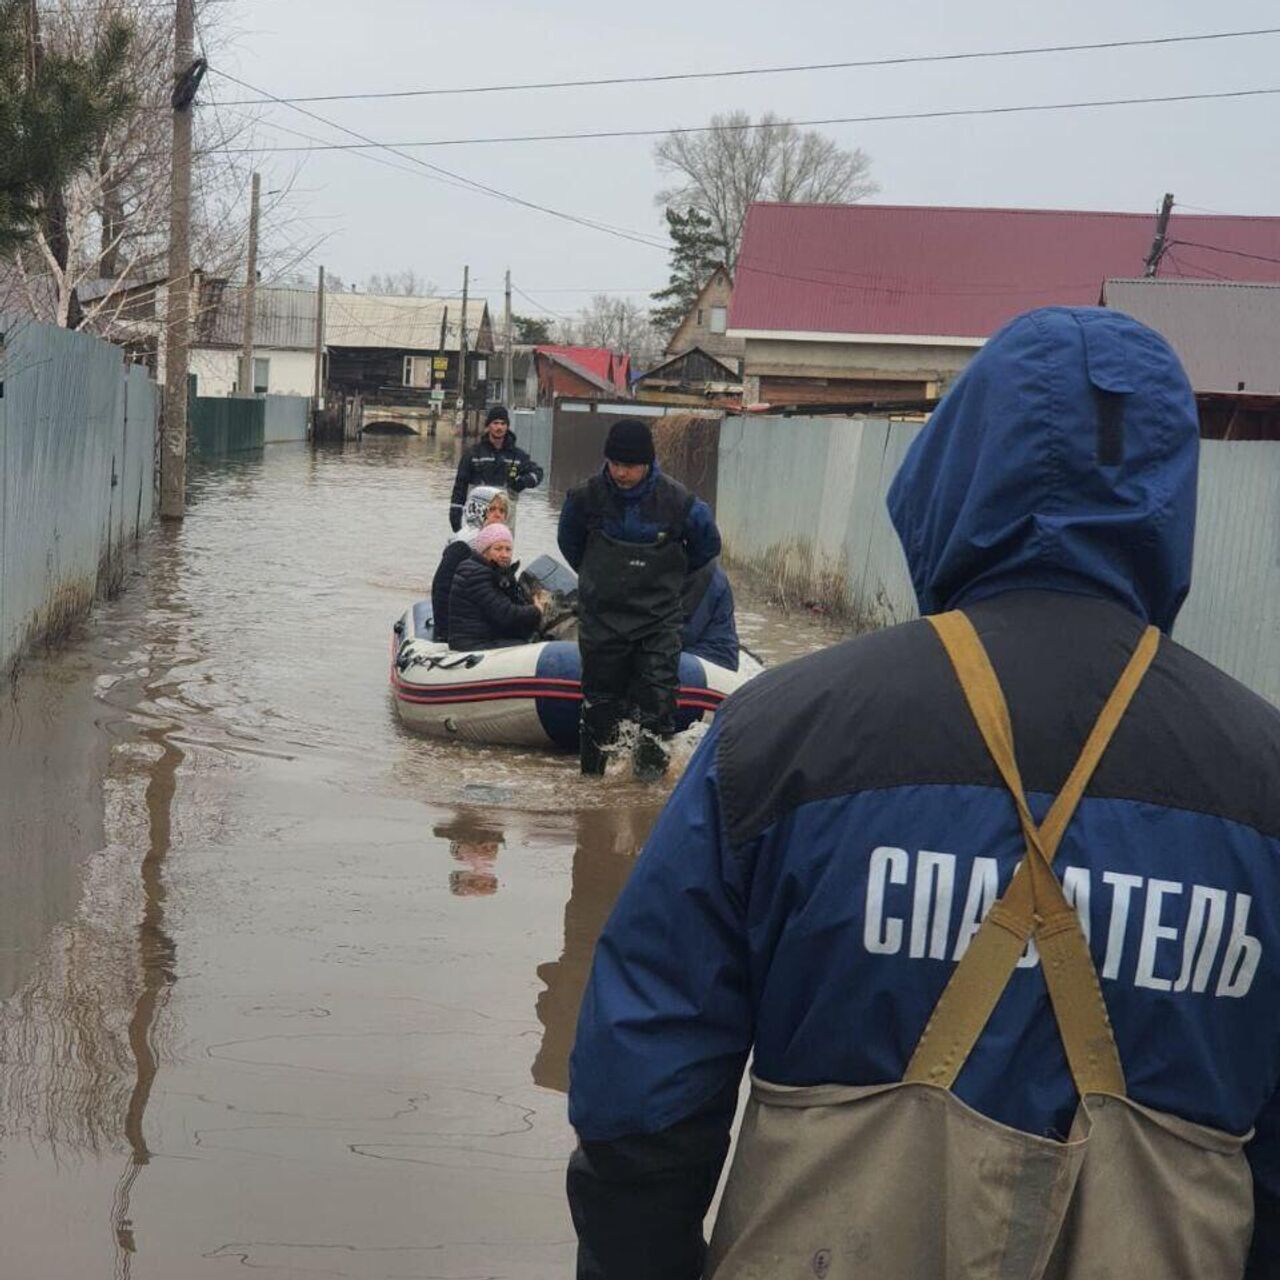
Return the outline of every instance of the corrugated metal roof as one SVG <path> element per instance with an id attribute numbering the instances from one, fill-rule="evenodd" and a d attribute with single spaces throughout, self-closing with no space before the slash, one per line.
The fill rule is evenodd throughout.
<path id="1" fill-rule="evenodd" d="M 1196 392 L 1235 392 L 1243 382 L 1245 391 L 1261 394 L 1280 394 L 1280 284 L 1184 281 L 1159 279 L 1107 280 L 1105 287 L 1106 305 L 1130 315 L 1164 335 L 1178 354 Z"/>
<path id="2" fill-rule="evenodd" d="M 1106 277 L 1131 276 L 1141 270 L 1154 234 L 1155 215 L 1106 212 L 865 205 L 760 204 L 749 209 L 730 313 L 730 330 L 985 338 L 1010 317 L 1041 304 L 1095 305 Z M 1161 277 L 1221 278 L 1280 282 L 1280 218 L 1175 215 L 1169 225 L 1170 247 L 1160 264 Z"/>
<path id="3" fill-rule="evenodd" d="M 459 350 L 461 303 L 460 297 L 436 298 L 347 293 L 325 294 L 325 344 L 332 347 L 357 347 L 433 351 L 440 350 L 441 325 L 447 308 L 447 332 L 444 350 Z M 468 301 L 467 324 L 469 349 L 476 350 L 482 323 L 487 316 L 487 301 L 472 296 Z"/>
<path id="4" fill-rule="evenodd" d="M 259 286 L 255 293 L 255 347 L 263 349 L 292 350 L 313 350 L 315 341 L 316 313 L 316 291 L 272 286 Z M 245 286 L 209 281 L 203 287 L 202 296 L 205 314 L 197 317 L 197 341 L 202 345 L 239 348 L 243 337 Z"/>

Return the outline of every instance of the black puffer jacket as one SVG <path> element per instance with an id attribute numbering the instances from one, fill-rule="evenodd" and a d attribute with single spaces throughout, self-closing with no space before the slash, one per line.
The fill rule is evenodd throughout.
<path id="1" fill-rule="evenodd" d="M 448 627 L 450 648 L 456 650 L 474 650 L 500 647 L 520 643 L 531 638 L 541 621 L 541 614 L 537 607 L 527 602 L 515 580 L 513 569 L 498 569 L 473 552 L 456 570 L 450 594 Z"/>
<path id="2" fill-rule="evenodd" d="M 447 545 L 433 579 L 431 588 L 433 629 L 434 639 L 446 642 L 449 638 L 449 602 L 454 578 L 457 570 L 472 554 L 469 541 L 459 539 Z"/>
<path id="3" fill-rule="evenodd" d="M 487 434 L 463 452 L 458 465 L 451 500 L 449 517 L 451 526 L 456 533 L 461 527 L 462 515 L 468 492 L 473 486 L 484 485 L 494 486 L 518 493 L 541 484 L 544 472 L 525 451 L 517 447 L 515 432 L 507 430 L 501 449 L 495 449 Z"/>

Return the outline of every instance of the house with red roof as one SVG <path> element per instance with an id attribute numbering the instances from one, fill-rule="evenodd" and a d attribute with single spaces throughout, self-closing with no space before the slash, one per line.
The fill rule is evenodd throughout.
<path id="1" fill-rule="evenodd" d="M 744 403 L 865 405 L 927 401 L 939 395 L 990 335 L 1012 316 L 1042 305 L 1098 305 L 1106 278 L 1140 276 L 1153 245 L 1156 215 L 1116 212 L 875 205 L 758 204 L 749 209 L 729 317 L 729 335 L 744 340 Z M 1280 217 L 1187 215 L 1174 210 L 1157 268 L 1158 278 L 1280 282 Z"/>
<path id="2" fill-rule="evenodd" d="M 630 355 L 613 352 L 607 348 L 564 345 L 539 345 L 534 348 L 539 404 L 552 405 L 559 396 L 614 399 L 630 395 Z"/>

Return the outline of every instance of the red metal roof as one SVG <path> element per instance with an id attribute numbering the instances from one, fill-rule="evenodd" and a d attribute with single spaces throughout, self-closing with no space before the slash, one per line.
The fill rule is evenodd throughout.
<path id="1" fill-rule="evenodd" d="M 1154 235 L 1155 214 L 873 205 L 758 204 L 749 209 L 730 312 L 731 330 L 843 333 L 984 338 L 1017 313 L 1048 304 L 1097 305 L 1105 277 L 1140 275 Z M 1169 247 L 1160 264 L 1159 277 L 1280 282 L 1280 218 L 1175 214 L 1169 223 Z"/>
<path id="2" fill-rule="evenodd" d="M 562 358 L 587 371 L 603 381 L 621 390 L 627 390 L 629 377 L 630 359 L 629 355 L 619 355 L 606 348 L 566 345 L 553 345 L 546 344 L 535 347 L 536 351 Z"/>

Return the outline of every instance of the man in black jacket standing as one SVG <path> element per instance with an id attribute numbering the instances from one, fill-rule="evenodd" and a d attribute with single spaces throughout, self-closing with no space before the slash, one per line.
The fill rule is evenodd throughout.
<path id="1" fill-rule="evenodd" d="M 455 533 L 461 529 L 463 509 L 469 489 L 477 484 L 504 487 L 513 495 L 540 484 L 543 478 L 543 471 L 526 452 L 517 447 L 515 434 L 510 430 L 508 410 L 503 406 L 495 404 L 487 413 L 484 433 L 479 441 L 462 452 L 451 497 L 449 516 L 450 525 Z"/>

